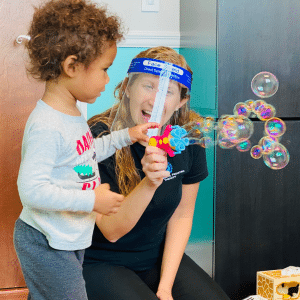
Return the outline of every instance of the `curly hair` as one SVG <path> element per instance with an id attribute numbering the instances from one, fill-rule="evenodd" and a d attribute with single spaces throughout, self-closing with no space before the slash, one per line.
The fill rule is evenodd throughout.
<path id="1" fill-rule="evenodd" d="M 126 196 L 132 191 L 141 180 L 140 176 L 136 168 L 134 160 L 131 153 L 130 147 L 125 147 L 120 150 L 117 150 L 115 156 L 116 164 L 115 166 L 120 193 Z M 191 69 L 188 65 L 184 57 L 176 52 L 173 48 L 166 47 L 161 46 L 148 49 L 139 53 L 135 58 L 149 58 L 161 60 L 175 64 L 187 70 L 192 73 Z M 189 109 L 189 101 L 178 110 L 179 111 L 174 113 L 170 120 L 170 125 L 183 125 L 190 124 L 190 128 L 192 128 L 194 123 L 203 121 L 203 117 Z M 106 124 L 110 129 L 118 110 L 119 103 L 106 111 L 89 119 L 88 123 L 91 128 L 99 122 Z M 128 78 L 125 78 L 123 82 L 119 83 L 115 89 L 115 98 L 121 102 L 128 82 Z M 181 93 L 181 99 L 190 98 L 188 91 L 188 89 L 182 86 Z M 102 131 L 101 135 L 105 133 Z M 188 125 L 186 129 L 189 129 Z"/>
<path id="2" fill-rule="evenodd" d="M 26 45 L 29 55 L 30 61 L 30 65 L 27 69 L 30 74 L 35 78 L 42 81 L 46 81 L 58 78 L 62 72 L 62 62 L 69 56 L 74 54 L 77 58 L 75 63 L 81 63 L 87 68 L 91 62 L 101 55 L 108 42 L 118 42 L 124 37 L 121 28 L 121 22 L 117 16 L 108 16 L 106 7 L 97 7 L 97 5 L 86 0 L 51 0 L 40 7 L 36 7 L 28 34 L 31 38 Z"/>

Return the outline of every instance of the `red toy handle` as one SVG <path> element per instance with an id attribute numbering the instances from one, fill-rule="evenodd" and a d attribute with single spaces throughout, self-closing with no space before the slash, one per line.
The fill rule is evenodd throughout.
<path id="1" fill-rule="evenodd" d="M 170 157 L 174 157 L 175 155 L 175 154 L 171 146 L 170 145 L 170 133 L 172 130 L 172 126 L 168 124 L 164 132 L 161 136 L 152 136 L 149 140 L 149 145 L 152 146 L 159 148 L 167 152 L 167 153 Z"/>

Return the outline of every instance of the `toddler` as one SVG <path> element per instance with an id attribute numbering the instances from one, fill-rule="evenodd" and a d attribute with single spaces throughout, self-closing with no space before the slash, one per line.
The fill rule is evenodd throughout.
<path id="1" fill-rule="evenodd" d="M 118 17 L 108 15 L 105 9 L 85 0 L 51 0 L 36 8 L 29 32 L 30 40 L 27 45 L 30 61 L 29 72 L 37 79 L 45 82 L 45 92 L 28 119 L 23 137 L 22 156 L 18 179 L 18 188 L 23 207 L 20 217 L 16 222 L 14 234 L 14 244 L 29 292 L 29 299 L 42 300 L 87 299 L 82 272 L 84 249 L 90 246 L 96 216 L 109 215 L 117 212 L 124 198 L 122 195 L 109 191 L 109 184 L 100 184 L 100 180 L 97 162 L 105 159 L 115 153 L 116 149 L 120 149 L 137 141 L 147 141 L 147 128 L 156 127 L 155 122 L 120 130 L 94 140 L 86 122 L 75 102 L 94 103 L 105 89 L 105 85 L 109 82 L 107 71 L 114 61 L 117 51 L 116 43 L 122 38 Z"/>

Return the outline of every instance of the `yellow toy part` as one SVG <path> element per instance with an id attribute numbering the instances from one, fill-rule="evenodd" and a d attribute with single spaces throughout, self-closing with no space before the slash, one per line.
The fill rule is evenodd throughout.
<path id="1" fill-rule="evenodd" d="M 163 143 L 165 144 L 169 144 L 169 138 L 165 137 L 163 139 Z"/>
<path id="2" fill-rule="evenodd" d="M 156 139 L 151 137 L 149 140 L 148 144 L 151 146 L 156 147 L 157 146 L 157 142 Z"/>

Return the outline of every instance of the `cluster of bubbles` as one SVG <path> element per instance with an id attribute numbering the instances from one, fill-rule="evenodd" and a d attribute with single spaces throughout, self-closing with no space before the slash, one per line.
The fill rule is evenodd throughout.
<path id="1" fill-rule="evenodd" d="M 207 117 L 186 127 L 188 132 L 186 136 L 189 140 L 189 144 L 200 144 L 203 148 L 208 148 L 217 144 L 220 148 L 225 149 L 235 148 L 241 152 L 249 151 L 252 158 L 256 159 L 263 158 L 265 164 L 270 168 L 276 170 L 284 168 L 288 163 L 290 158 L 288 150 L 279 142 L 286 129 L 285 122 L 279 118 L 275 117 L 276 113 L 276 108 L 262 99 L 273 96 L 277 92 L 279 83 L 277 79 L 272 73 L 266 72 L 261 72 L 254 76 L 251 83 L 251 88 L 254 94 L 261 98 L 258 100 L 248 100 L 244 102 L 240 102 L 235 105 L 233 111 L 233 115 L 222 115 L 217 122 L 214 117 Z M 250 118 L 255 117 L 265 122 L 264 127 L 265 135 L 259 141 L 257 145 L 252 146 L 250 139 L 254 131 L 254 126 Z M 214 132 L 216 131 L 216 139 L 214 139 Z"/>

